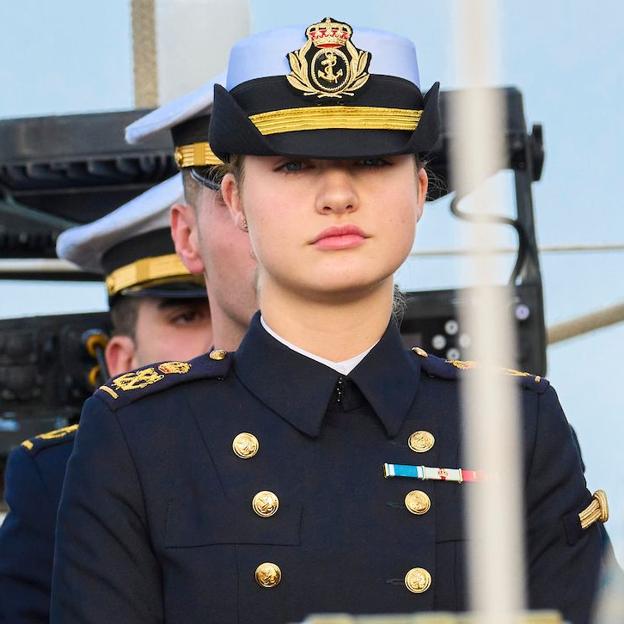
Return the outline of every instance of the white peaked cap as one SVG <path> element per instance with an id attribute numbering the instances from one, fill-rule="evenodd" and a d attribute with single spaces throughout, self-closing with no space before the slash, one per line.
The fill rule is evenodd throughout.
<path id="1" fill-rule="evenodd" d="M 126 128 L 125 138 L 128 143 L 135 144 L 140 142 L 162 130 L 169 129 L 200 114 L 207 113 L 212 105 L 214 88 L 215 84 L 225 85 L 226 72 L 222 72 L 195 90 L 167 103 L 135 121 Z"/>
<path id="2" fill-rule="evenodd" d="M 105 216 L 90 223 L 68 229 L 58 236 L 56 248 L 58 257 L 72 262 L 84 271 L 103 274 L 102 257 L 115 246 L 139 235 L 169 227 L 169 209 L 175 203 L 183 199 L 182 175 L 178 174 L 151 188 Z M 171 253 L 174 251 L 172 242 Z"/>

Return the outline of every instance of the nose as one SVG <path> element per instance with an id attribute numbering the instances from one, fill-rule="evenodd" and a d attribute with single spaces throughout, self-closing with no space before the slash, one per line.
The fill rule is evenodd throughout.
<path id="1" fill-rule="evenodd" d="M 352 177 L 347 169 L 338 165 L 328 167 L 322 174 L 318 180 L 319 188 L 316 199 L 316 210 L 321 214 L 328 214 L 332 213 L 336 214 L 349 213 L 356 211 L 359 204 L 358 195 Z"/>

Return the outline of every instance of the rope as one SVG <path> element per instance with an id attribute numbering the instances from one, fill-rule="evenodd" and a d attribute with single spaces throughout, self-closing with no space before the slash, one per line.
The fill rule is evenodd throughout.
<path id="1" fill-rule="evenodd" d="M 156 40 L 155 9 L 155 0 L 131 0 L 133 51 L 133 65 L 135 104 L 135 108 L 152 108 L 158 106 L 158 86 Z"/>

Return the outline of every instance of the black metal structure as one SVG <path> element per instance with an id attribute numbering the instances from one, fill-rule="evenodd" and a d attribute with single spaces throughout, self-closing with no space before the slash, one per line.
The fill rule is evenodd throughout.
<path id="1" fill-rule="evenodd" d="M 495 214 L 489 216 L 487 221 L 506 225 L 514 229 L 518 238 L 518 249 L 516 262 L 508 283 L 515 294 L 509 312 L 517 327 L 518 345 L 515 361 L 507 364 L 511 367 L 544 375 L 546 371 L 546 333 L 544 317 L 542 284 L 535 227 L 531 184 L 540 179 L 544 161 L 543 134 L 541 125 L 534 125 L 530 134 L 527 130 L 522 95 L 518 88 L 508 87 L 501 90 L 505 104 L 505 137 L 507 161 L 502 165 L 514 175 L 516 215 L 512 218 Z M 463 359 L 469 350 L 471 339 L 459 326 L 459 304 L 469 295 L 465 289 L 412 292 L 408 294 L 408 305 L 402 328 L 412 341 L 434 354 L 447 359 Z M 441 137 L 436 147 L 426 158 L 434 181 L 430 193 L 430 199 L 436 199 L 453 191 L 453 175 L 450 156 L 453 138 L 449 120 L 449 107 L 455 91 L 441 92 L 440 102 L 442 123 Z M 456 217 L 471 222 L 475 217 L 458 209 L 456 196 L 451 203 L 451 211 Z M 448 331 L 449 322 L 453 332 Z"/>
<path id="2" fill-rule="evenodd" d="M 95 220 L 177 172 L 169 136 L 165 133 L 138 146 L 130 146 L 124 142 L 124 128 L 149 110 L 130 111 L 9 120 L 0 120 L 0 258 L 55 258 L 55 241 L 59 233 L 68 227 Z M 45 275 L 50 279 L 68 279 L 67 273 Z M 20 279 L 36 278 L 41 276 L 21 274 Z M 15 277 L 0 272 L 0 278 Z"/>
<path id="3" fill-rule="evenodd" d="M 78 420 L 83 402 L 102 381 L 99 371 L 97 358 L 90 339 L 97 331 L 102 337 L 111 331 L 107 313 L 80 314 L 0 320 L 0 457 L 6 455 L 11 448 L 27 438 L 42 432 L 67 425 Z"/>

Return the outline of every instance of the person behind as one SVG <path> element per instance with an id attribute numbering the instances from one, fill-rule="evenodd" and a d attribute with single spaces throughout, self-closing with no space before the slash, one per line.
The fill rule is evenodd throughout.
<path id="1" fill-rule="evenodd" d="M 164 105 L 132 123 L 126 130 L 126 140 L 131 143 L 138 143 L 164 131 L 171 131 L 175 160 L 181 171 L 184 190 L 184 200 L 173 204 L 171 214 L 171 229 L 177 253 L 189 271 L 194 274 L 203 274 L 210 304 L 215 347 L 225 350 L 236 350 L 247 329 L 251 318 L 258 308 L 255 287 L 255 261 L 251 253 L 248 235 L 235 226 L 218 191 L 219 185 L 213 174 L 216 165 L 222 164 L 212 151 L 209 142 L 209 122 L 212 108 L 214 85 L 224 81 L 224 75 L 219 75 L 194 90 Z M 190 245 L 196 239 L 201 241 L 201 245 Z"/>
<path id="2" fill-rule="evenodd" d="M 59 513 L 51 615 L 52 624 L 123 622 L 127 624 L 208 622 L 254 624 L 299 621 L 313 612 L 393 613 L 467 608 L 463 488 L 479 486 L 463 483 L 462 427 L 459 382 L 468 372 L 418 349 L 405 350 L 392 317 L 393 274 L 410 252 L 427 191 L 427 175 L 417 155 L 430 149 L 438 136 L 437 84 L 422 95 L 413 43 L 393 34 L 362 29 L 328 18 L 306 28 L 273 30 L 241 41 L 231 51 L 226 88 L 216 86 L 209 140 L 214 153 L 226 163 L 220 191 L 238 227 L 248 235 L 256 259 L 259 311 L 235 354 L 219 349 L 188 362 L 188 367 L 139 389 L 124 378 L 113 379 L 86 402 Z M 522 408 L 529 603 L 532 608 L 556 608 L 573 624 L 588 622 L 603 549 L 599 522 L 606 517 L 606 499 L 587 491 L 577 448 L 556 395 L 548 380 L 528 375 L 516 378 L 518 399 Z M 408 465 L 414 478 L 393 478 L 393 465 Z M 201 236 L 190 235 L 187 242 L 201 261 Z"/>
<path id="3" fill-rule="evenodd" d="M 69 229 L 58 239 L 58 256 L 75 262 L 83 270 L 101 273 L 107 283 L 113 332 L 104 351 L 108 372 L 114 376 L 158 360 L 186 360 L 208 349 L 212 342 L 211 321 L 205 289 L 183 266 L 175 255 L 168 224 L 170 205 L 180 199 L 182 187 L 179 175 L 146 192 L 110 214 L 90 224 Z M 74 425 L 27 440 L 9 455 L 6 473 L 6 499 L 10 510 L 0 530 L 0 623 L 48 622 L 56 514 L 66 467 L 78 425 Z"/>

